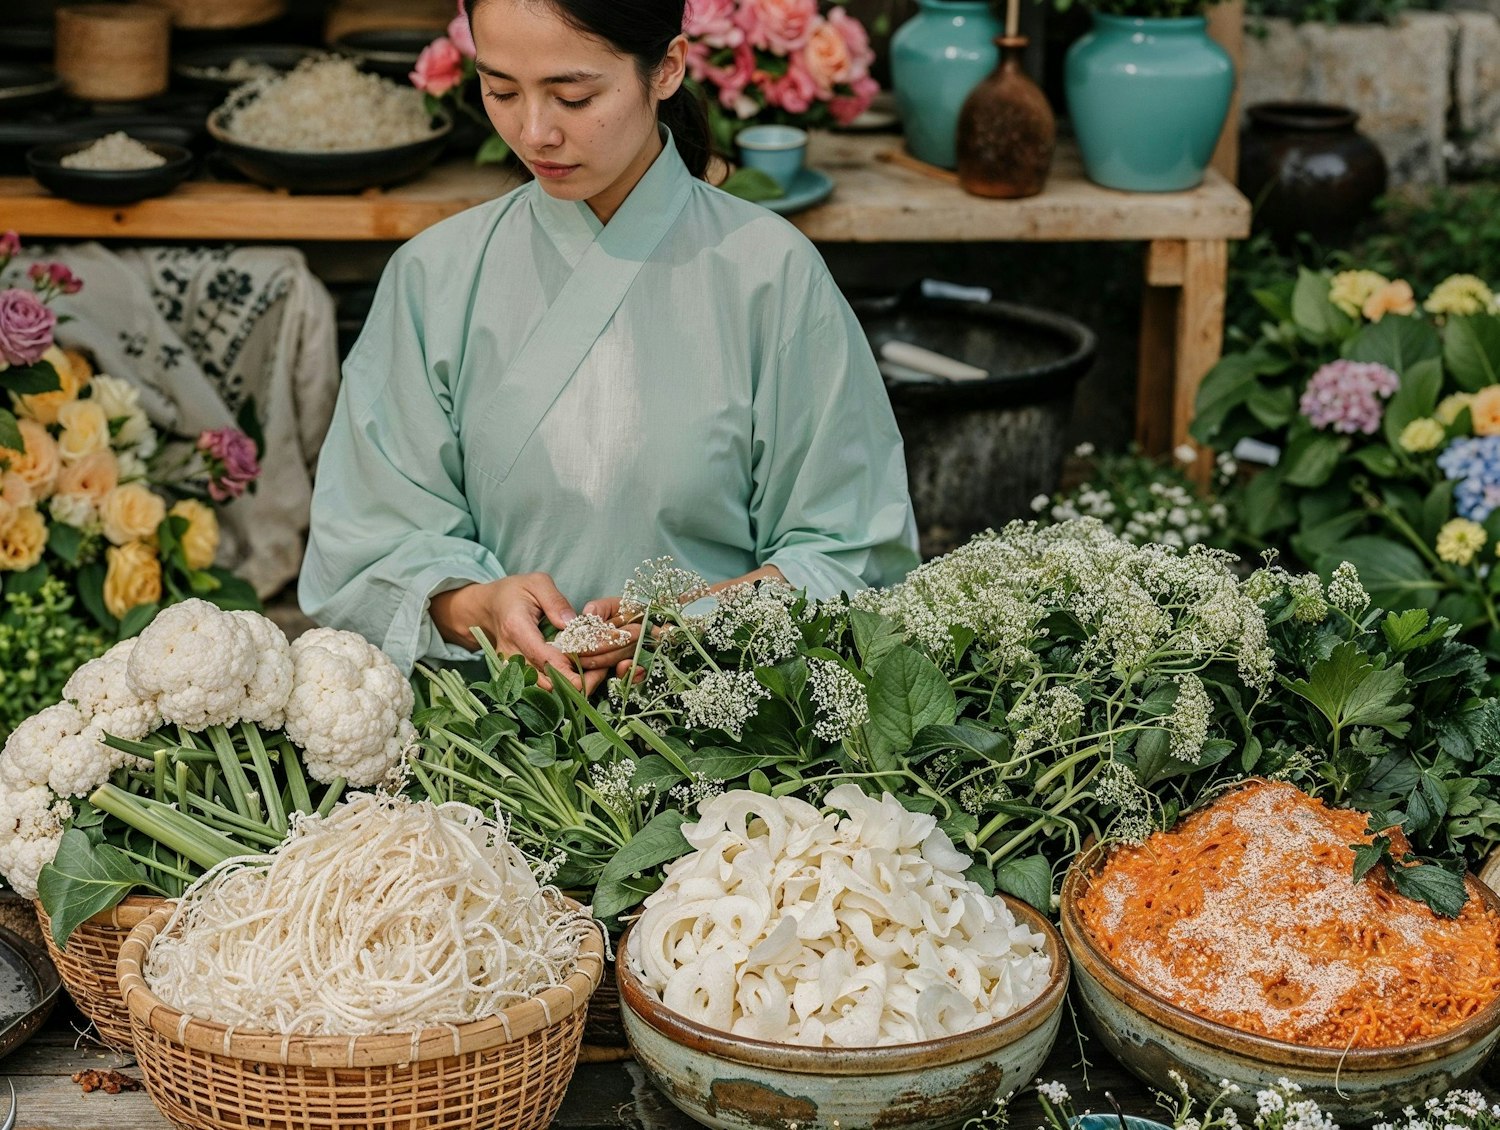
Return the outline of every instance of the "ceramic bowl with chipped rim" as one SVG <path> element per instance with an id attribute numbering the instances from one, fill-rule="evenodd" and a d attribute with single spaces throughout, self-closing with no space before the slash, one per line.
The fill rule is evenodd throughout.
<path id="1" fill-rule="evenodd" d="M 1081 854 L 1069 869 L 1061 893 L 1061 930 L 1074 966 L 1077 994 L 1086 1023 L 1111 1055 L 1148 1084 L 1168 1094 L 1177 1091 L 1170 1072 L 1178 1072 L 1200 1103 L 1214 1099 L 1225 1079 L 1242 1089 L 1226 1101 L 1242 1113 L 1254 1113 L 1256 1092 L 1287 1078 L 1340 1124 L 1368 1123 L 1449 1091 L 1477 1073 L 1500 1040 L 1500 999 L 1442 1035 L 1391 1048 L 1349 1049 L 1304 1046 L 1260 1036 L 1200 1017 L 1143 987 L 1112 965 L 1085 928 L 1077 903 L 1108 857 L 1108 850 L 1095 849 Z M 1500 914 L 1500 897 L 1470 875 L 1469 894 Z"/>
<path id="2" fill-rule="evenodd" d="M 625 1030 L 636 1059 L 671 1102 L 699 1123 L 720 1130 L 762 1130 L 795 1126 L 800 1130 L 852 1130 L 857 1127 L 885 1130 L 951 1130 L 994 1104 L 995 1099 L 1034 1080 L 1058 1034 L 1069 977 L 1069 960 L 1055 927 L 1032 907 L 1002 895 L 1016 919 L 1044 937 L 1052 972 L 1039 997 L 1008 1017 L 973 1031 L 921 1043 L 850 1049 L 807 1047 L 748 1039 L 706 1027 L 666 1008 L 629 967 L 632 927 L 618 946 L 616 962 Z"/>

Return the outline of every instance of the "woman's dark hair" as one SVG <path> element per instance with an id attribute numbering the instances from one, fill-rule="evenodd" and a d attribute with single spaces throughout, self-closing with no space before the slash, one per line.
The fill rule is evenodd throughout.
<path id="1" fill-rule="evenodd" d="M 683 30 L 685 0 L 545 0 L 563 19 L 582 32 L 604 42 L 620 54 L 633 57 L 644 83 L 652 77 L 663 62 L 669 45 Z M 707 115 L 699 91 L 687 81 L 658 107 L 659 120 L 670 129 L 680 156 L 693 176 L 704 179 L 711 154 L 711 138 Z M 470 21 L 482 0 L 470 0 Z"/>

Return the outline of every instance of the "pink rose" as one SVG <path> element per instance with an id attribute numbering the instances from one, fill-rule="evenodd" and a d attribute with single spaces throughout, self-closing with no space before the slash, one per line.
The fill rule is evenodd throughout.
<path id="1" fill-rule="evenodd" d="M 854 80 L 850 85 L 850 95 L 833 98 L 829 103 L 829 111 L 835 122 L 844 126 L 857 118 L 868 108 L 879 90 L 879 84 L 868 74 Z"/>
<path id="2" fill-rule="evenodd" d="M 744 30 L 736 24 L 737 5 L 736 0 L 687 0 L 683 31 L 688 38 L 714 48 L 737 47 L 744 39 Z"/>
<path id="3" fill-rule="evenodd" d="M 463 77 L 463 56 L 457 46 L 447 37 L 440 37 L 423 49 L 409 78 L 413 86 L 427 94 L 440 97 L 459 84 Z"/>
<path id="4" fill-rule="evenodd" d="M 35 294 L 14 288 L 0 291 L 0 357 L 9 365 L 20 366 L 34 364 L 52 344 L 56 315 Z"/>
<path id="5" fill-rule="evenodd" d="M 742 0 L 738 21 L 752 46 L 768 50 L 786 57 L 805 45 L 819 19 L 817 0 Z"/>
<path id="6" fill-rule="evenodd" d="M 458 13 L 448 26 L 447 36 L 464 58 L 473 59 L 477 52 L 473 39 L 464 1 L 459 0 Z"/>
<path id="7" fill-rule="evenodd" d="M 742 42 L 734 49 L 732 59 L 725 65 L 715 65 L 712 61 L 713 51 L 701 44 L 690 44 L 688 59 L 690 73 L 695 81 L 706 84 L 714 89 L 721 104 L 732 110 L 755 77 L 754 55 L 749 45 Z"/>
<path id="8" fill-rule="evenodd" d="M 859 20 L 851 16 L 842 8 L 833 8 L 827 18 L 827 22 L 845 41 L 851 62 L 851 71 L 846 81 L 851 82 L 864 77 L 873 63 L 876 54 L 870 46 L 867 30 Z"/>
<path id="9" fill-rule="evenodd" d="M 19 234 L 11 229 L 0 234 L 0 262 L 13 258 L 19 253 L 21 246 Z"/>
<path id="10" fill-rule="evenodd" d="M 202 432 L 197 443 L 198 448 L 207 458 L 210 476 L 208 487 L 209 494 L 216 501 L 222 502 L 238 497 L 258 478 L 260 471 L 255 444 L 246 434 L 234 428 L 220 428 Z"/>
<path id="11" fill-rule="evenodd" d="M 792 114 L 806 113 L 817 99 L 818 91 L 817 83 L 807 69 L 801 53 L 790 56 L 786 75 L 779 77 L 761 75 L 761 85 L 769 104 Z"/>
<path id="12" fill-rule="evenodd" d="M 70 295 L 78 293 L 82 288 L 82 283 L 65 264 L 60 262 L 46 263 L 39 262 L 31 264 L 27 272 L 36 289 L 45 295 L 54 292 Z"/>
<path id="13" fill-rule="evenodd" d="M 801 54 L 805 67 L 815 83 L 821 98 L 828 99 L 833 95 L 835 85 L 848 82 L 852 77 L 853 62 L 847 42 L 837 29 L 825 20 L 815 28 Z"/>

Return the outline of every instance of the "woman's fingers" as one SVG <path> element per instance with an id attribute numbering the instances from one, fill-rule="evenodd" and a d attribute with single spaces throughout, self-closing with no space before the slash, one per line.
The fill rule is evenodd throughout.
<path id="1" fill-rule="evenodd" d="M 560 630 L 576 617 L 576 613 L 550 576 L 544 573 L 528 574 L 527 581 L 527 591 L 554 627 Z"/>

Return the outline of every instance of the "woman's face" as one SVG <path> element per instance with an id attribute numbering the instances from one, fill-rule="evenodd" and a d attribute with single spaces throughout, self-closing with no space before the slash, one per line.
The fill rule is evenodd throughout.
<path id="1" fill-rule="evenodd" d="M 484 0 L 473 12 L 473 30 L 487 113 L 499 134 L 553 198 L 588 201 L 606 221 L 659 152 L 655 104 L 675 91 L 682 80 L 684 48 L 679 38 L 656 75 L 644 86 L 633 58 L 570 25 L 544 0 Z"/>

